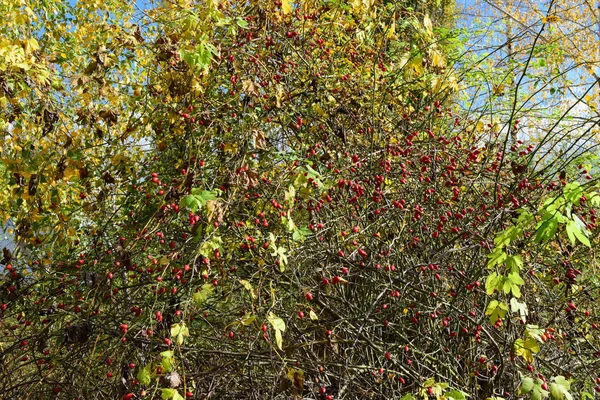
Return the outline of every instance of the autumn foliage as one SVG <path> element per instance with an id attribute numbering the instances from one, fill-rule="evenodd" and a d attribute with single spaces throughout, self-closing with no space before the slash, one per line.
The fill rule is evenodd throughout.
<path id="1" fill-rule="evenodd" d="M 559 140 L 557 124 L 541 136 L 525 129 L 538 114 L 522 107 L 500 116 L 466 104 L 467 86 L 485 87 L 472 73 L 456 24 L 457 11 L 452 1 L 178 1 L 135 4 L 125 1 L 8 1 L 0 5 L 8 23 L 0 28 L 1 179 L 0 212 L 19 246 L 4 252 L 0 297 L 0 391 L 6 398 L 319 399 L 553 399 L 592 398 L 600 388 L 600 283 L 595 253 L 598 243 L 596 213 L 600 206 L 593 141 Z M 489 97 L 510 105 L 520 88 L 507 86 L 507 94 L 489 91 Z M 564 144 L 559 158 L 551 150 Z"/>

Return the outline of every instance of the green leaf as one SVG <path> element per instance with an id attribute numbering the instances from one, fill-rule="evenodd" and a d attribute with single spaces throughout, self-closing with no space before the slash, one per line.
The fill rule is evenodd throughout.
<path id="1" fill-rule="evenodd" d="M 162 367 L 164 371 L 168 372 L 172 371 L 174 362 L 173 351 L 165 351 L 160 353 L 161 357 L 162 357 L 161 364 Z"/>
<path id="2" fill-rule="evenodd" d="M 496 272 L 492 272 L 486 279 L 485 287 L 487 295 L 492 295 L 494 292 L 494 290 L 498 289 L 502 279 L 501 275 L 500 277 Z"/>
<path id="3" fill-rule="evenodd" d="M 539 243 L 550 239 L 554 236 L 557 230 L 558 226 L 558 220 L 556 216 L 552 216 L 548 219 L 540 222 L 536 228 L 536 235 L 535 242 Z"/>
<path id="4" fill-rule="evenodd" d="M 202 206 L 206 205 L 207 202 L 211 200 L 215 200 L 218 198 L 216 192 L 217 191 L 209 191 L 197 188 L 193 188 L 195 189 L 192 189 L 192 194 L 196 199 Z"/>
<path id="5" fill-rule="evenodd" d="M 507 258 L 507 254 L 506 252 L 502 250 L 503 249 L 498 247 L 494 249 L 494 251 L 487 256 L 490 260 L 488 262 L 487 267 L 489 268 L 493 268 L 494 266 L 502 264 L 506 259 Z"/>
<path id="6" fill-rule="evenodd" d="M 587 238 L 588 232 L 584 223 L 579 218 L 577 215 L 573 215 L 573 220 L 577 228 L 574 232 L 575 235 L 579 241 L 588 247 L 592 247 L 591 246 L 589 239 Z"/>
<path id="7" fill-rule="evenodd" d="M 250 313 L 246 313 L 242 319 L 241 321 L 242 325 L 247 326 L 252 324 L 256 319 L 256 315 Z"/>
<path id="8" fill-rule="evenodd" d="M 164 400 L 170 400 L 168 399 L 175 400 L 184 400 L 184 398 L 180 395 L 176 389 L 167 388 L 163 388 L 162 390 L 161 388 L 161 398 Z"/>
<path id="9" fill-rule="evenodd" d="M 527 393 L 531 392 L 534 386 L 534 382 L 532 378 L 528 377 L 522 380 L 519 393 L 522 394 L 527 394 Z"/>
<path id="10" fill-rule="evenodd" d="M 275 330 L 276 343 L 279 349 L 283 351 L 282 344 L 283 346 L 282 331 L 278 330 Z"/>
<path id="11" fill-rule="evenodd" d="M 293 234 L 292 237 L 293 240 L 299 242 L 303 242 L 306 238 L 308 236 L 312 233 L 308 228 L 307 226 L 303 226 L 301 227 L 296 229 Z"/>
<path id="12" fill-rule="evenodd" d="M 464 392 L 457 390 L 452 390 L 452 391 L 445 393 L 445 395 L 448 399 L 449 400 L 466 400 L 467 396 L 468 395 Z"/>
<path id="13" fill-rule="evenodd" d="M 529 363 L 533 363 L 533 354 L 539 352 L 540 348 L 538 342 L 533 338 L 529 337 L 524 340 L 520 339 L 515 340 L 514 346 L 515 354 L 522 357 Z"/>
<path id="14" fill-rule="evenodd" d="M 151 373 L 152 367 L 151 363 L 149 363 L 143 368 L 139 370 L 136 376 L 141 385 L 149 385 L 151 382 Z"/>
<path id="15" fill-rule="evenodd" d="M 189 208 L 192 212 L 196 212 L 197 210 L 200 206 L 200 204 L 197 199 L 194 195 L 189 195 L 184 197 L 183 197 L 180 202 L 180 207 L 184 207 Z"/>
<path id="16" fill-rule="evenodd" d="M 564 398 L 563 392 L 558 384 L 554 383 L 551 383 L 550 386 L 550 392 L 552 399 L 559 400 L 563 400 Z"/>
<path id="17" fill-rule="evenodd" d="M 572 245 L 575 245 L 576 241 L 575 232 L 578 228 L 573 220 L 571 220 L 567 223 L 566 228 L 566 230 L 570 241 Z"/>
<path id="18" fill-rule="evenodd" d="M 510 293 L 512 286 L 513 286 L 509 279 L 505 279 L 503 285 L 503 290 L 505 294 L 506 294 Z"/>
<path id="19" fill-rule="evenodd" d="M 241 18 L 242 17 L 237 17 L 236 20 L 237 25 L 241 28 L 246 29 L 248 28 L 248 22 Z"/>
<path id="20" fill-rule="evenodd" d="M 508 256 L 505 262 L 506 266 L 512 271 L 510 272 L 514 272 L 518 273 L 519 270 L 523 267 L 523 263 L 522 259 L 520 255 L 510 255 L 512 256 Z"/>
<path id="21" fill-rule="evenodd" d="M 514 313 L 518 313 L 520 316 L 522 320 L 524 320 L 528 314 L 528 310 L 527 305 L 528 304 L 519 302 L 516 298 L 512 297 L 510 303 L 512 312 Z"/>
<path id="22" fill-rule="evenodd" d="M 508 306 L 505 304 L 496 300 L 492 300 L 486 309 L 485 315 L 490 315 L 490 322 L 493 326 L 497 321 L 499 319 L 504 318 L 508 310 Z"/>
<path id="23" fill-rule="evenodd" d="M 211 284 L 207 283 L 202 286 L 200 291 L 197 292 L 192 295 L 193 299 L 197 306 L 200 307 L 206 302 L 214 290 L 214 286 Z"/>
<path id="24" fill-rule="evenodd" d="M 223 244 L 223 239 L 219 236 L 214 236 L 209 240 L 204 242 L 200 249 L 200 254 L 206 257 L 211 257 L 216 249 L 221 249 L 221 245 Z M 202 231 L 198 230 L 198 235 L 200 235 Z M 199 239 L 202 237 L 198 236 L 197 238 Z"/>
<path id="25" fill-rule="evenodd" d="M 553 378 L 554 382 L 550 386 L 550 390 L 552 397 L 556 399 L 560 399 L 573 400 L 573 397 L 569 391 L 570 387 L 570 381 L 566 379 L 562 376 L 557 376 Z"/>
<path id="26" fill-rule="evenodd" d="M 520 298 L 521 296 L 521 292 L 519 286 L 515 285 L 511 285 L 511 291 L 513 296 L 517 298 Z"/>
<path id="27" fill-rule="evenodd" d="M 513 273 L 509 273 L 508 278 L 510 282 L 516 285 L 524 285 L 525 282 L 524 281 L 517 272 L 511 272 Z"/>
<path id="28" fill-rule="evenodd" d="M 274 313 L 270 312 L 267 316 L 268 321 L 272 326 L 275 330 L 285 331 L 286 328 L 285 323 L 281 318 L 277 317 Z"/>
<path id="29" fill-rule="evenodd" d="M 562 386 L 567 389 L 570 389 L 570 381 L 568 380 L 563 376 L 557 376 L 553 378 L 556 383 Z"/>
<path id="30" fill-rule="evenodd" d="M 526 325 L 526 330 L 525 328 L 524 334 L 525 336 L 533 338 L 539 341 L 542 341 L 541 336 L 545 331 L 543 328 L 540 328 L 536 325 Z"/>
<path id="31" fill-rule="evenodd" d="M 220 193 L 220 189 L 211 190 L 211 191 L 198 188 L 192 189 L 192 194 L 188 195 L 181 199 L 179 205 L 182 207 L 186 207 L 195 212 L 200 208 L 205 206 L 208 201 L 217 199 L 217 194 Z"/>
<path id="32" fill-rule="evenodd" d="M 240 284 L 248 291 L 253 299 L 257 298 L 256 297 L 256 293 L 255 295 L 254 290 L 252 285 L 249 281 L 245 280 L 239 280 Z"/>
<path id="33" fill-rule="evenodd" d="M 270 246 L 272 250 L 271 256 L 277 257 L 279 259 L 280 263 L 280 272 L 284 272 L 285 270 L 285 266 L 287 265 L 288 259 L 287 261 L 286 249 L 282 247 L 278 247 L 276 244 L 276 239 L 272 232 L 269 234 L 270 242 Z"/>
<path id="34" fill-rule="evenodd" d="M 174 324 L 171 327 L 171 337 L 174 337 L 178 345 L 182 345 L 184 341 L 184 337 L 188 337 L 189 335 L 189 330 L 188 328 L 183 321 L 182 322 Z"/>
<path id="35" fill-rule="evenodd" d="M 275 331 L 276 342 L 279 349 L 283 350 L 282 346 L 283 342 L 282 336 L 282 332 L 286 330 L 285 323 L 281 318 L 277 317 L 274 313 L 270 312 L 267 316 L 268 321 L 274 329 Z"/>

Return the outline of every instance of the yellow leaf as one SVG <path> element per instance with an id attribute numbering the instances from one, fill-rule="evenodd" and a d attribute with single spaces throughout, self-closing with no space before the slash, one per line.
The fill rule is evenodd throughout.
<path id="1" fill-rule="evenodd" d="M 283 350 L 282 345 L 283 341 L 282 336 L 282 334 L 280 330 L 276 330 L 275 333 L 277 346 L 278 346 L 280 350 Z"/>
<path id="2" fill-rule="evenodd" d="M 70 167 L 67 167 L 64 172 L 63 177 L 63 179 L 68 181 L 69 180 L 74 176 L 78 176 L 78 170 L 74 168 Z"/>
<path id="3" fill-rule="evenodd" d="M 281 108 L 281 101 L 282 101 L 284 96 L 284 92 L 283 85 L 279 84 L 276 87 L 276 106 L 279 108 Z"/>
<path id="4" fill-rule="evenodd" d="M 554 23 L 561 22 L 561 20 L 559 16 L 555 15 L 548 15 L 550 16 L 543 17 L 542 20 L 543 23 Z"/>
<path id="5" fill-rule="evenodd" d="M 435 50 L 431 50 L 431 60 L 432 66 L 437 67 L 444 67 L 445 63 L 443 58 L 441 54 Z"/>
<path id="6" fill-rule="evenodd" d="M 289 0 L 282 0 L 281 11 L 282 9 L 283 14 L 290 14 L 293 10 L 292 2 Z"/>
<path id="7" fill-rule="evenodd" d="M 423 24 L 425 28 L 427 33 L 429 36 L 433 36 L 433 27 L 431 19 L 429 17 L 427 13 L 424 18 Z"/>
<path id="8" fill-rule="evenodd" d="M 237 149 L 237 145 L 234 143 L 229 142 L 225 144 L 224 149 L 225 152 L 233 152 Z"/>
<path id="9" fill-rule="evenodd" d="M 386 37 L 388 39 L 392 39 L 396 38 L 395 31 L 395 22 L 392 22 L 387 32 Z M 394 14 L 392 21 L 396 21 L 395 20 L 396 15 Z"/>

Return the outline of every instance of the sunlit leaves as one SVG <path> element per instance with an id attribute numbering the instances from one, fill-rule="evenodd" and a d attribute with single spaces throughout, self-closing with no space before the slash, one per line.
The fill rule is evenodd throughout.
<path id="1" fill-rule="evenodd" d="M 153 364 L 149 363 L 142 368 L 140 368 L 136 376 L 136 377 L 142 385 L 148 385 L 151 383 L 152 371 L 152 365 Z"/>
<path id="2" fill-rule="evenodd" d="M 182 198 L 181 202 L 181 206 L 187 207 L 193 211 L 191 212 L 196 212 L 199 208 L 203 207 L 210 201 L 216 200 L 219 193 L 219 189 L 210 191 L 197 188 L 193 188 L 191 194 Z"/>
<path id="3" fill-rule="evenodd" d="M 269 235 L 270 243 L 270 247 L 272 251 L 271 256 L 276 257 L 280 264 L 279 266 L 281 272 L 284 272 L 288 261 L 286 253 L 288 251 L 283 247 L 276 245 L 276 239 L 272 232 Z"/>
<path id="4" fill-rule="evenodd" d="M 539 352 L 540 348 L 538 343 L 536 339 L 528 335 L 525 339 L 518 338 L 520 339 L 515 340 L 514 347 L 515 354 L 522 357 L 526 361 L 529 363 L 533 363 L 533 355 Z"/>
<path id="5" fill-rule="evenodd" d="M 202 307 L 207 301 L 213 292 L 215 287 L 211 284 L 207 284 L 202 285 L 201 289 L 193 294 L 193 299 L 195 303 L 198 307 Z"/>
<path id="6" fill-rule="evenodd" d="M 550 392 L 553 399 L 558 400 L 562 400 L 564 399 L 569 400 L 573 400 L 573 395 L 569 392 L 571 384 L 572 383 L 563 376 L 556 376 L 552 378 L 555 381 L 550 384 Z"/>
<path id="7" fill-rule="evenodd" d="M 169 350 L 168 351 L 164 351 L 160 353 L 161 357 L 161 366 L 164 371 L 169 372 L 173 370 L 175 358 L 174 360 L 174 352 Z"/>
<path id="8" fill-rule="evenodd" d="M 280 350 L 283 350 L 283 339 L 282 335 L 286 328 L 285 322 L 280 318 L 273 313 L 271 311 L 267 316 L 267 320 L 275 331 L 276 343 Z"/>
<path id="9" fill-rule="evenodd" d="M 180 323 L 173 324 L 171 327 L 171 337 L 175 338 L 175 342 L 179 345 L 182 345 L 184 341 L 184 338 L 189 336 L 189 329 L 184 322 L 178 322 Z"/>
<path id="10" fill-rule="evenodd" d="M 176 389 L 166 388 L 162 388 L 161 391 L 161 398 L 164 400 L 184 400 L 184 398 L 178 392 Z"/>
<path id="11" fill-rule="evenodd" d="M 293 1 L 289 0 L 282 0 L 281 3 L 281 10 L 283 14 L 289 14 L 293 11 L 294 5 L 293 6 Z"/>
<path id="12" fill-rule="evenodd" d="M 490 323 L 493 325 L 496 324 L 497 320 L 504 318 L 509 310 L 508 306 L 504 303 L 496 300 L 492 300 L 488 305 L 485 312 L 485 315 L 489 316 Z"/>

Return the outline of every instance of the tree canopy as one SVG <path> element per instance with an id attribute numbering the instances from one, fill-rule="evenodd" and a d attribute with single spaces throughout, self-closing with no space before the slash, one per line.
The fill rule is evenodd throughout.
<path id="1" fill-rule="evenodd" d="M 4 0 L 0 5 L 6 23 L 0 26 L 0 179 L 0 214 L 17 247 L 4 249 L 0 279 L 0 391 L 6 398 L 155 399 L 544 399 L 592 399 L 600 389 L 600 288 L 596 216 L 600 203 L 597 179 L 596 59 L 563 34 L 576 26 L 572 10 L 551 0 L 533 8 L 487 3 L 500 19 L 470 16 L 452 0 L 322 0 L 238 1 L 234 0 L 106 1 Z M 507 35 L 490 35 L 488 27 Z"/>

